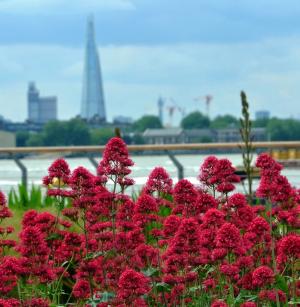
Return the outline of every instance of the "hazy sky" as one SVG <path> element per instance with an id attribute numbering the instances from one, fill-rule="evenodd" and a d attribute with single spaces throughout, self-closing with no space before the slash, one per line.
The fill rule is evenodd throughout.
<path id="1" fill-rule="evenodd" d="M 82 75 L 86 24 L 87 15 L 94 13 L 97 41 L 99 48 L 108 118 L 119 115 L 138 117 L 145 113 L 152 114 L 157 113 L 156 102 L 159 95 L 173 99 L 188 112 L 197 109 L 205 111 L 204 102 L 194 102 L 194 97 L 210 94 L 214 96 L 211 109 L 211 115 L 230 113 L 240 115 L 240 104 L 239 93 L 242 88 L 247 92 L 252 111 L 268 108 L 274 116 L 300 117 L 300 0 L 101 0 L 0 0 L 0 94 L 1 114 L 7 118 L 22 120 L 27 118 L 26 92 L 28 82 L 34 79 L 42 95 L 58 95 L 59 118 L 69 118 L 78 114 L 80 109 Z"/>

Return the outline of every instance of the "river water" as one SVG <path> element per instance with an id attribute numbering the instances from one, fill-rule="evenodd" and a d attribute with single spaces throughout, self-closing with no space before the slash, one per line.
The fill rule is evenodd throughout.
<path id="1" fill-rule="evenodd" d="M 156 166 L 162 166 L 167 170 L 175 183 L 177 180 L 177 170 L 168 156 L 158 155 L 152 156 L 131 156 L 135 164 L 132 168 L 132 173 L 130 176 L 136 181 L 135 189 L 139 190 L 141 186 L 145 183 L 150 172 Z M 27 158 L 22 160 L 28 171 L 28 181 L 29 185 L 34 184 L 41 184 L 43 178 L 47 173 L 47 169 L 55 158 L 43 157 L 36 157 L 34 158 Z M 13 160 L 0 160 L 0 188 L 3 192 L 7 193 L 12 187 L 16 187 L 20 183 L 21 177 L 21 173 Z M 199 167 L 207 155 L 196 154 L 198 155 L 175 155 L 184 167 L 184 172 L 185 178 L 196 184 L 199 171 Z M 95 169 L 94 167 L 87 158 L 66 158 L 72 170 L 79 166 L 83 166 L 95 174 Z M 282 172 L 284 173 L 293 185 L 300 187 L 300 169 L 287 169 Z M 238 166 L 242 165 L 242 159 L 241 154 L 215 154 L 219 158 L 227 158 L 232 162 L 234 166 Z M 242 190 L 241 185 L 237 190 Z M 256 186 L 258 182 L 254 182 L 254 186 Z"/>

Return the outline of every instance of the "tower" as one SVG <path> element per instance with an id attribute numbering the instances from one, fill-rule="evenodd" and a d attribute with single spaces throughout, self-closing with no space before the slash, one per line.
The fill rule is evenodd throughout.
<path id="1" fill-rule="evenodd" d="M 94 118 L 98 119 L 102 121 L 106 121 L 106 116 L 103 90 L 100 63 L 95 40 L 94 31 L 94 26 L 93 19 L 91 16 L 88 20 L 87 29 L 87 35 L 85 55 L 84 71 L 83 82 L 82 97 L 81 108 L 81 117 L 89 120 Z"/>
<path id="2" fill-rule="evenodd" d="M 159 97 L 157 104 L 158 102 L 158 113 L 161 124 L 163 125 L 163 113 L 164 101 L 162 97 Z"/>

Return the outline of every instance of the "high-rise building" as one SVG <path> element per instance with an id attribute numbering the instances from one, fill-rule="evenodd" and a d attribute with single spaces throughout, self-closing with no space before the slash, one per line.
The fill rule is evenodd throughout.
<path id="1" fill-rule="evenodd" d="M 84 67 L 83 86 L 82 98 L 81 107 L 81 117 L 88 120 L 93 119 L 98 119 L 102 121 L 106 121 L 106 116 L 104 98 L 100 65 L 95 39 L 93 18 L 91 16 L 88 21 L 87 30 L 87 36 Z"/>
<path id="2" fill-rule="evenodd" d="M 57 120 L 57 96 L 41 97 L 40 96 L 39 92 L 34 83 L 35 82 L 30 82 L 29 84 L 27 96 L 28 104 L 28 121 L 35 123 L 46 123 L 51 120 Z"/>
<path id="3" fill-rule="evenodd" d="M 270 112 L 266 110 L 260 110 L 256 112 L 255 115 L 255 119 L 258 120 L 269 119 L 270 117 Z"/>

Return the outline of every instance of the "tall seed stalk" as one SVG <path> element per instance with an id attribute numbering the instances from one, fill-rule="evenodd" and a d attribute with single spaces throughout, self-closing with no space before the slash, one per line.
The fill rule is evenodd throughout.
<path id="1" fill-rule="evenodd" d="M 252 203 L 253 197 L 253 192 L 252 188 L 253 182 L 253 169 L 252 165 L 253 155 L 253 151 L 251 131 L 252 123 L 250 119 L 249 108 L 249 104 L 245 92 L 241 91 L 242 114 L 242 116 L 240 119 L 241 128 L 240 129 L 240 133 L 243 144 L 241 147 L 243 160 L 243 164 L 246 174 L 247 178 L 248 190 L 248 198 L 250 203 Z"/>

